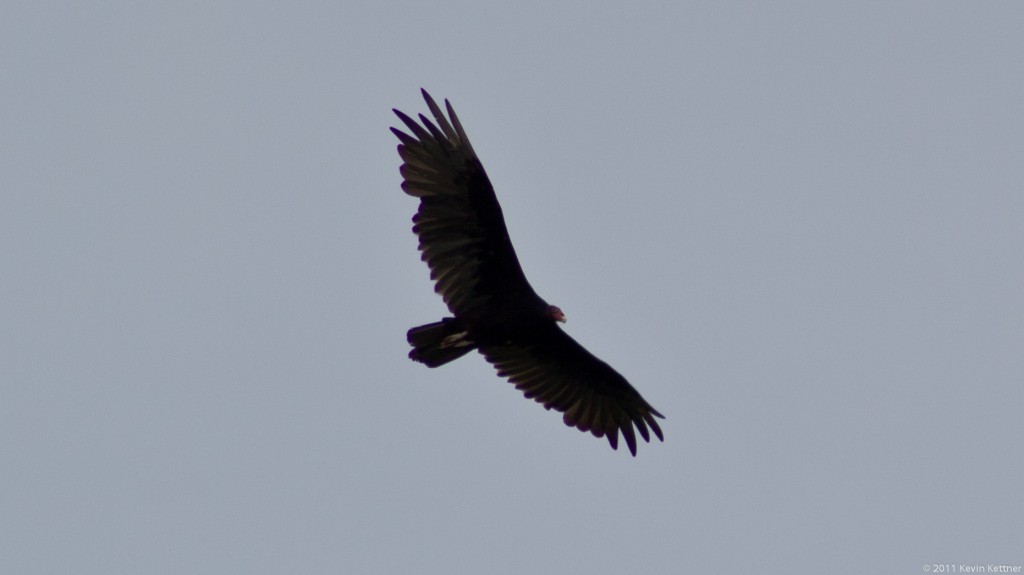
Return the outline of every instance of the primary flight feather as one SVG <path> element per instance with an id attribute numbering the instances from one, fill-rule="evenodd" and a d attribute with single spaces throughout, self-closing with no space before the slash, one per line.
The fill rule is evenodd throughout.
<path id="1" fill-rule="evenodd" d="M 495 192 L 450 103 L 445 101 L 447 117 L 424 89 L 423 96 L 434 121 L 421 114 L 418 122 L 400 111 L 393 110 L 410 132 L 390 128 L 400 141 L 402 190 L 421 201 L 413 222 L 423 260 L 428 264 L 435 287 L 454 316 L 408 330 L 407 339 L 413 348 L 409 357 L 433 369 L 476 349 L 527 397 L 562 413 L 565 424 L 604 438 L 616 450 L 620 432 L 634 457 L 636 453 L 636 433 L 649 442 L 651 431 L 661 441 L 664 436 L 655 418 L 663 418 L 618 372 L 583 348 L 556 324 L 566 320 L 561 310 L 539 298 L 526 279 L 511 242 Z"/>

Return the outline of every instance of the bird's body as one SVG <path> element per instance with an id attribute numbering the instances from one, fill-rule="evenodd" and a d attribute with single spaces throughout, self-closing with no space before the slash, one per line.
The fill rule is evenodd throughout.
<path id="1" fill-rule="evenodd" d="M 413 347 L 409 357 L 430 367 L 438 367 L 476 349 L 528 397 L 564 414 L 565 424 L 607 439 L 614 449 L 621 431 L 632 454 L 637 453 L 634 429 L 649 442 L 648 427 L 660 440 L 664 437 L 654 417 L 661 417 L 619 373 L 591 354 L 556 325 L 566 319 L 561 310 L 540 298 L 526 279 L 512 245 L 496 195 L 452 107 L 446 102 L 448 119 L 426 91 L 422 92 L 435 122 L 420 114 L 420 124 L 396 109 L 396 113 L 413 135 L 391 128 L 401 142 L 397 150 L 404 161 L 401 170 L 404 192 L 421 200 L 413 222 L 423 260 L 427 262 L 437 290 L 454 316 L 408 330 L 407 339 Z"/>

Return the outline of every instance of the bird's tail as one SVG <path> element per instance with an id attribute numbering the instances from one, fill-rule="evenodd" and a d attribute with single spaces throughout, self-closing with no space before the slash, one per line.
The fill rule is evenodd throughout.
<path id="1" fill-rule="evenodd" d="M 468 338 L 468 333 L 455 318 L 444 318 L 440 321 L 412 328 L 407 332 L 407 340 L 414 349 L 409 353 L 409 357 L 432 368 L 445 364 L 462 356 L 476 348 L 476 344 Z"/>

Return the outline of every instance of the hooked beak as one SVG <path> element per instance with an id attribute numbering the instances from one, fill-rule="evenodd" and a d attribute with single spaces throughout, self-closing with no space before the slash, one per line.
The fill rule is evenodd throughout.
<path id="1" fill-rule="evenodd" d="M 565 323 L 566 319 L 565 315 L 560 308 L 556 306 L 550 305 L 547 310 L 547 316 L 556 321 L 557 322 Z"/>

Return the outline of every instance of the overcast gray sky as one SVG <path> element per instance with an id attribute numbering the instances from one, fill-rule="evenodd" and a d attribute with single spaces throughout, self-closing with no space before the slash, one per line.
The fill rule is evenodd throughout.
<path id="1" fill-rule="evenodd" d="M 150 574 L 165 573 L 922 573 L 936 564 L 1024 564 L 1024 188 L 1024 4 L 1017 2 L 530 2 L 314 2 L 268 3 L 8 2 L 0 11 L 0 463 L 0 573 Z M 568 333 L 624 374 L 666 418 L 664 444 L 641 444 L 637 459 L 563 425 L 560 416 L 526 400 L 476 354 L 434 371 L 406 359 L 405 330 L 445 315 L 409 228 L 417 201 L 401 193 L 391 108 L 424 113 L 419 87 L 452 101 L 493 181 L 526 274 L 542 297 L 566 310 Z"/>

